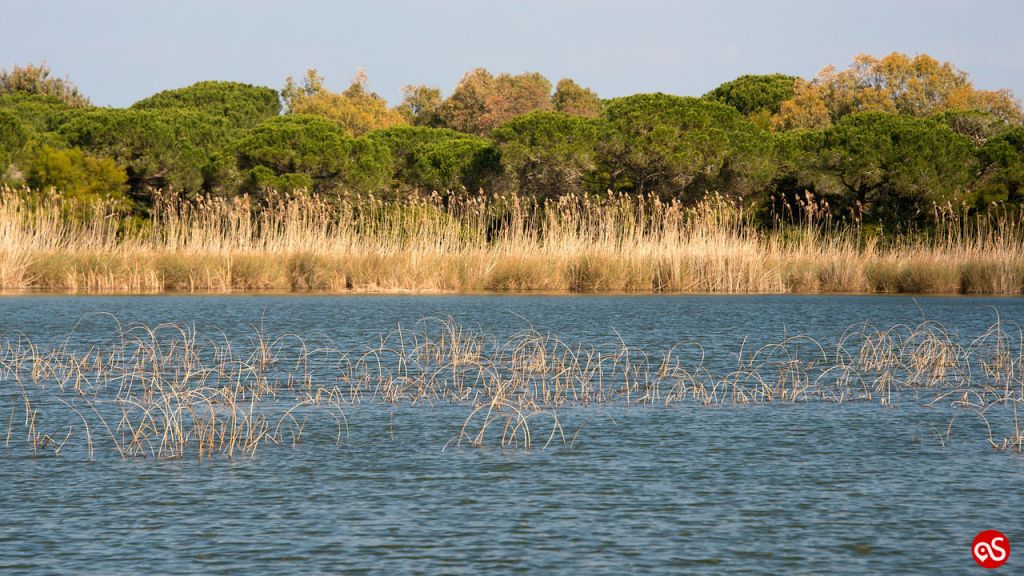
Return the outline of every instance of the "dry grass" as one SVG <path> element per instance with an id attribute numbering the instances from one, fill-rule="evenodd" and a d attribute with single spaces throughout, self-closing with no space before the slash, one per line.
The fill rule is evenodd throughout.
<path id="1" fill-rule="evenodd" d="M 332 203 L 309 197 L 278 197 L 259 204 L 247 198 L 186 202 L 160 196 L 151 221 L 140 225 L 109 205 L 69 205 L 56 197 L 0 192 L 0 289 L 107 293 L 272 291 L 471 292 L 475 291 L 786 292 L 894 292 L 1019 294 L 1024 286 L 1024 229 L 1021 214 L 995 211 L 987 216 L 973 216 L 948 208 L 935 211 L 936 233 L 879 244 L 858 228 L 809 218 L 801 226 L 766 230 L 753 224 L 751 215 L 735 204 L 712 195 L 698 206 L 620 195 L 603 198 L 570 196 L 542 204 L 515 197 L 431 197 L 386 203 L 372 198 Z"/>
<path id="2" fill-rule="evenodd" d="M 983 335 L 966 343 L 935 321 L 880 329 L 864 324 L 852 326 L 829 347 L 804 335 L 736 352 L 734 367 L 708 363 L 701 345 L 688 342 L 655 354 L 625 344 L 602 348 L 568 343 L 530 328 L 504 339 L 471 330 L 449 319 L 426 319 L 410 329 L 401 327 L 358 349 L 338 350 L 328 342 L 314 344 L 292 334 L 271 338 L 257 328 L 247 344 L 202 338 L 194 329 L 176 325 L 119 327 L 106 344 L 85 345 L 70 334 L 61 345 L 42 348 L 23 336 L 7 341 L 0 349 L 0 416 L 7 419 L 3 449 L 60 455 L 71 444 L 91 459 L 98 448 L 125 458 L 173 458 L 251 455 L 262 445 L 295 446 L 304 440 L 308 421 L 330 429 L 331 442 L 341 443 L 349 430 L 345 413 L 364 404 L 420 404 L 426 412 L 438 403 L 465 407 L 468 414 L 448 445 L 524 447 L 568 442 L 557 412 L 571 406 L 724 406 L 814 402 L 869 402 L 887 408 L 907 403 L 942 405 L 977 416 L 987 425 L 987 440 L 995 449 L 1020 451 L 1024 445 L 1024 338 L 1019 327 L 1010 330 L 998 320 Z"/>

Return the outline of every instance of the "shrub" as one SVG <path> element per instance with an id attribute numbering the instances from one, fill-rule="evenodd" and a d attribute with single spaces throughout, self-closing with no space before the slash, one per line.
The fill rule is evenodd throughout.
<path id="1" fill-rule="evenodd" d="M 53 188 L 64 197 L 83 200 L 94 198 L 123 199 L 126 188 L 127 175 L 124 170 L 109 158 L 99 158 L 88 155 L 77 149 L 59 150 L 43 144 L 36 150 L 28 164 L 26 183 L 34 189 L 42 190 Z"/>

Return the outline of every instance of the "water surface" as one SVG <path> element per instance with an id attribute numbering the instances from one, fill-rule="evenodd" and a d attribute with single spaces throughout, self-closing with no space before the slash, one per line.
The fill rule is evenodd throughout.
<path id="1" fill-rule="evenodd" d="M 1020 511 L 1024 464 L 1018 455 L 991 450 L 977 420 L 961 415 L 944 438 L 951 411 L 904 401 L 892 409 L 873 403 L 814 403 L 706 408 L 692 405 L 671 408 L 620 406 L 569 407 L 559 413 L 571 441 L 533 450 L 456 447 L 450 443 L 466 415 L 465 406 L 364 404 L 347 408 L 350 434 L 339 445 L 327 440 L 330 428 L 312 425 L 307 440 L 295 447 L 263 447 L 251 458 L 168 461 L 120 459 L 107 453 L 90 462 L 75 454 L 58 457 L 0 453 L 0 573 L 281 573 L 746 573 L 968 573 L 976 570 L 968 549 L 975 533 L 996 527 L 1014 541 L 1024 535 Z M 527 326 L 599 347 L 623 341 L 642 349 L 663 350 L 681 342 L 700 341 L 711 370 L 734 366 L 738 349 L 800 333 L 831 343 L 852 323 L 869 322 L 881 327 L 935 319 L 967 341 L 1000 319 L 1008 326 L 1024 320 L 1024 299 L 795 296 L 627 296 L 87 297 L 25 296 L 0 299 L 0 336 L 24 334 L 43 345 L 71 341 L 75 347 L 109 340 L 115 322 L 182 323 L 233 341 L 249 339 L 255 326 L 270 334 L 294 333 L 343 347 L 364 345 L 397 325 L 414 326 L 420 318 L 449 316 L 494 335 L 509 335 Z M 1014 555 L 1004 571 L 1021 562 Z"/>

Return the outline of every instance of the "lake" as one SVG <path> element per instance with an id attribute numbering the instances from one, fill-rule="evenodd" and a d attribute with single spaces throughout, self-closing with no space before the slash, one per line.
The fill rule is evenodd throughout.
<path id="1" fill-rule="evenodd" d="M 52 444 L 30 451 L 24 439 L 20 394 L 10 368 L 0 382 L 0 421 L 9 447 L 0 451 L 0 573 L 25 573 L 596 573 L 956 574 L 976 570 L 970 551 L 975 533 L 994 527 L 1014 541 L 1024 535 L 1021 510 L 1024 462 L 1017 451 L 991 448 L 985 423 L 974 411 L 952 405 L 959 395 L 939 399 L 942 387 L 925 386 L 864 398 L 824 401 L 808 392 L 773 402 L 669 402 L 666 388 L 651 402 L 597 395 L 548 407 L 533 422 L 532 445 L 473 444 L 460 435 L 480 397 L 462 402 L 447 396 L 402 396 L 389 403 L 372 397 L 339 403 L 345 424 L 318 411 L 302 412 L 302 439 L 232 456 L 161 458 L 152 446 L 124 459 L 114 447 L 125 436 L 92 430 L 96 445 L 89 451 L 79 419 L 46 396 L 57 393 L 53 383 L 39 383 L 39 422 L 51 416 L 67 447 L 56 456 Z M 676 346 L 681 363 L 698 364 L 710 382 L 733 372 L 762 347 L 802 335 L 801 351 L 813 359 L 819 342 L 826 353 L 807 362 L 808 371 L 818 370 L 852 326 L 939 326 L 966 350 L 997 321 L 1009 344 L 1019 344 L 1024 299 L 884 296 L 199 296 L 89 297 L 33 296 L 0 297 L 0 336 L 12 347 L 29 339 L 40 348 L 89 355 L 134 326 L 173 323 L 220 345 L 244 350 L 262 333 L 286 354 L 298 354 L 297 334 L 308 350 L 366 350 L 401 325 L 403 338 L 413 338 L 427 318 L 442 318 L 500 343 L 519 334 L 553 334 L 570 349 L 606 354 L 611 379 L 624 350 L 651 355 L 655 374 L 662 354 Z M 310 381 L 337 382 L 341 352 L 309 372 Z M 788 374 L 774 361 L 760 365 L 763 374 Z M 417 375 L 389 365 L 390 374 Z M 1009 367 L 1019 382 L 1020 365 Z"/>

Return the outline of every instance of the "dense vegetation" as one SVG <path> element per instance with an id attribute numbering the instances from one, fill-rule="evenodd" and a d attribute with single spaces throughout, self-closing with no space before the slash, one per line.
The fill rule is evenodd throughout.
<path id="1" fill-rule="evenodd" d="M 145 215 L 158 189 L 187 197 L 261 196 L 272 190 L 339 198 L 357 194 L 399 199 L 433 191 L 507 193 L 550 199 L 572 193 L 606 194 L 609 190 L 694 202 L 713 191 L 737 199 L 769 216 L 797 219 L 805 204 L 834 218 L 891 226 L 920 221 L 937 204 L 967 205 L 982 212 L 997 204 L 1024 204 L 1024 113 L 1010 92 L 976 90 L 963 71 L 928 56 L 894 53 L 880 59 L 861 55 L 845 71 L 826 66 L 813 80 L 781 75 L 744 75 L 697 98 L 648 93 L 606 100 L 567 78 L 555 84 L 537 73 L 494 75 L 483 69 L 469 71 L 446 99 L 437 87 L 406 86 L 404 101 L 394 107 L 369 89 L 366 74 L 360 71 L 346 90 L 334 93 L 314 69 L 297 82 L 289 77 L 281 91 L 231 82 L 207 81 L 153 95 L 125 109 L 94 107 L 68 79 L 51 78 L 48 68 L 29 65 L 0 73 L 0 178 L 6 186 L 56 190 L 69 197 L 113 197 Z"/>

